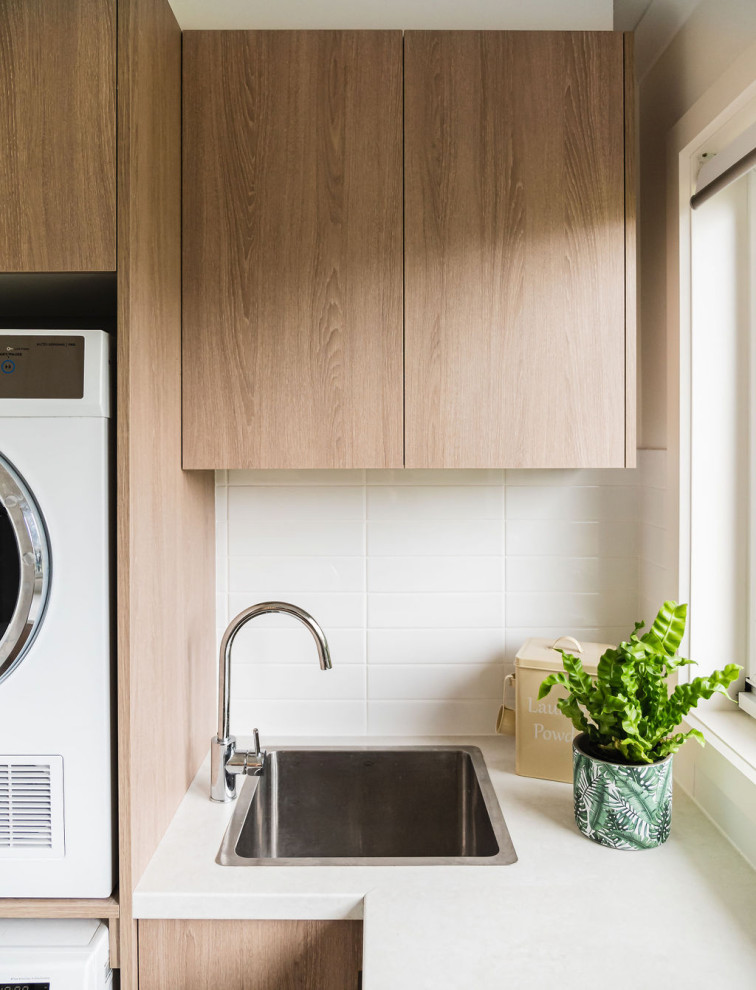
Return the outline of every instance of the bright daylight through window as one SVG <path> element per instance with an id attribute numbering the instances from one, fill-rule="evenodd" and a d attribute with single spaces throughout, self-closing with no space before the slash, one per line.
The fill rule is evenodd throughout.
<path id="1" fill-rule="evenodd" d="M 756 279 L 756 164 L 753 153 L 756 132 L 753 128 L 702 166 L 691 216 L 691 562 L 691 610 L 690 653 L 705 673 L 725 662 L 738 662 L 745 668 L 738 686 L 740 707 L 756 717 Z"/>

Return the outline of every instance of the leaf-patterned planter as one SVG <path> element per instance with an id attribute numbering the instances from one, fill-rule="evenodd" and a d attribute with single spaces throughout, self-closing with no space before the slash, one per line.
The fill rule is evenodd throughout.
<path id="1" fill-rule="evenodd" d="M 632 850 L 653 848 L 665 842 L 669 835 L 671 819 L 672 793 L 672 755 L 654 764 L 631 766 L 613 763 L 593 756 L 586 748 L 588 737 L 581 733 L 573 741 L 574 797 L 575 820 L 581 832 L 598 843 L 618 849 Z"/>

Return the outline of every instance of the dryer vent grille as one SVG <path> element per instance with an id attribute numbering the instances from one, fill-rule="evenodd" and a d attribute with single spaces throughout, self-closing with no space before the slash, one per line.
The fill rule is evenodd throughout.
<path id="1" fill-rule="evenodd" d="M 41 856 L 63 855 L 62 774 L 62 758 L 58 756 L 48 757 L 0 756 L 0 858 L 37 858 Z"/>

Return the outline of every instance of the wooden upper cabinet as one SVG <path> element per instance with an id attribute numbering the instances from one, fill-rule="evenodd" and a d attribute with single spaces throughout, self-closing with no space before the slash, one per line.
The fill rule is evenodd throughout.
<path id="1" fill-rule="evenodd" d="M 4 0 L 0 5 L 0 272 L 116 270 L 116 51 L 116 0 Z"/>
<path id="2" fill-rule="evenodd" d="M 186 468 L 312 468 L 395 467 L 403 465 L 402 377 L 402 32 L 314 31 L 210 32 L 184 33 L 183 260 L 183 463 Z"/>
<path id="3" fill-rule="evenodd" d="M 625 117 L 631 115 L 623 35 L 609 32 L 407 32 L 405 39 L 405 252 L 406 467 L 416 468 L 500 468 L 623 467 L 634 459 L 634 254 L 632 176 L 626 173 Z"/>

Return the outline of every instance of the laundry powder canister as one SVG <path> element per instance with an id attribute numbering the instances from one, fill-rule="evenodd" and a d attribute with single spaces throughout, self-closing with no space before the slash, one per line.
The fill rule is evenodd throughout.
<path id="1" fill-rule="evenodd" d="M 521 775 L 566 782 L 572 781 L 572 739 L 577 733 L 570 720 L 559 711 L 556 702 L 567 695 L 563 687 L 554 687 L 544 699 L 538 698 L 541 682 L 552 673 L 563 670 L 561 649 L 580 658 L 584 669 L 590 675 L 595 676 L 599 659 L 606 650 L 612 648 L 607 644 L 584 642 L 566 636 L 557 640 L 541 638 L 529 638 L 521 647 L 515 658 L 516 738 L 516 772 Z"/>

